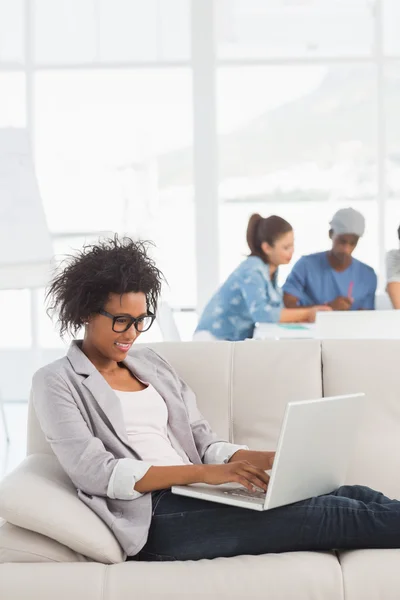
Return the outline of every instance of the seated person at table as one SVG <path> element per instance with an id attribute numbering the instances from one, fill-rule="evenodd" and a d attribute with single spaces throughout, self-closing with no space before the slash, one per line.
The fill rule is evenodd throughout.
<path id="1" fill-rule="evenodd" d="M 231 274 L 211 299 L 205 308 L 194 335 L 194 340 L 224 340 L 237 341 L 252 337 L 256 323 L 299 322 L 313 322 L 318 309 L 331 310 L 327 307 L 312 307 L 287 309 L 283 308 L 282 292 L 277 283 L 278 265 L 290 263 L 294 248 L 294 238 L 292 226 L 279 216 L 262 217 L 257 213 L 250 217 L 247 230 L 247 240 L 251 253 Z"/>
<path id="2" fill-rule="evenodd" d="M 390 298 L 393 308 L 400 309 L 400 249 L 393 249 L 388 252 L 386 256 L 386 269 L 387 285 L 386 290 Z M 400 241 L 400 226 L 398 229 L 398 236 Z"/>
<path id="3" fill-rule="evenodd" d="M 332 218 L 329 236 L 332 241 L 332 248 L 328 251 L 313 254 L 301 257 L 289 275 L 283 288 L 284 294 L 284 303 L 287 308 L 320 304 L 329 306 L 334 310 L 357 310 L 364 309 L 371 310 L 375 308 L 375 295 L 377 284 L 377 278 L 374 269 L 351 256 L 365 230 L 365 221 L 361 213 L 351 208 L 346 208 L 338 211 Z"/>

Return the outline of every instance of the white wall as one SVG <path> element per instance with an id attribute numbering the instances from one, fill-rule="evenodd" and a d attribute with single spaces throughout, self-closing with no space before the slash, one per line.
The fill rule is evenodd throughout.
<path id="1" fill-rule="evenodd" d="M 60 358 L 65 354 L 64 349 L 45 350 L 41 350 L 35 353 L 32 349 L 10 349 L 0 350 L 0 391 L 4 401 L 13 401 L 28 400 L 30 391 L 32 376 L 35 371 L 42 366 Z"/>

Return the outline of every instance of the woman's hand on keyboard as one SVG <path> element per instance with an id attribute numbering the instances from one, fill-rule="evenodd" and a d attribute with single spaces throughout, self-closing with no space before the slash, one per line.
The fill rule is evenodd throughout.
<path id="1" fill-rule="evenodd" d="M 247 461 L 236 461 L 225 464 L 217 465 L 203 465 L 203 483 L 213 485 L 217 485 L 227 483 L 236 483 L 242 485 L 250 491 L 255 491 L 256 487 L 266 491 L 269 481 L 269 475 L 262 469 L 253 465 Z"/>
<path id="2" fill-rule="evenodd" d="M 272 469 L 273 464 L 275 457 L 275 452 L 267 451 L 256 451 L 250 450 L 240 449 L 231 456 L 228 462 L 244 461 L 248 461 L 254 466 L 258 467 L 264 470 L 268 470 Z"/>

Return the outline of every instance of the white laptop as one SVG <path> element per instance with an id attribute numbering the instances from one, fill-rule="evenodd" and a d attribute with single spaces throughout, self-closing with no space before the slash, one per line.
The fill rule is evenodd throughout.
<path id="1" fill-rule="evenodd" d="M 345 483 L 348 463 L 360 418 L 365 404 L 365 393 L 323 398 L 321 399 L 288 403 L 286 408 L 267 492 L 260 491 L 252 492 L 237 484 L 210 485 L 204 484 L 195 484 L 184 486 L 172 486 L 172 492 L 176 494 L 262 511 L 297 502 L 311 497 L 330 493 Z"/>
<path id="2" fill-rule="evenodd" d="M 394 310 L 384 310 L 366 311 L 362 310 L 360 311 L 346 311 L 318 312 L 316 316 L 315 335 L 316 339 L 400 339 L 400 311 Z"/>

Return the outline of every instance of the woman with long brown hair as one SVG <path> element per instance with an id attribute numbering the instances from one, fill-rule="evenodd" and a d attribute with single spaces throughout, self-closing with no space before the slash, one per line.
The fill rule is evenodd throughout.
<path id="1" fill-rule="evenodd" d="M 298 308 L 283 308 L 282 292 L 277 283 L 278 267 L 291 261 L 294 249 L 294 236 L 292 226 L 284 219 L 275 215 L 265 218 L 258 214 L 254 214 L 250 217 L 247 229 L 247 241 L 251 254 L 235 269 L 210 300 L 204 310 L 193 339 L 215 339 L 237 341 L 253 337 L 255 323 L 299 322 L 314 322 L 317 310 L 331 310 L 325 306 L 318 306 Z"/>

